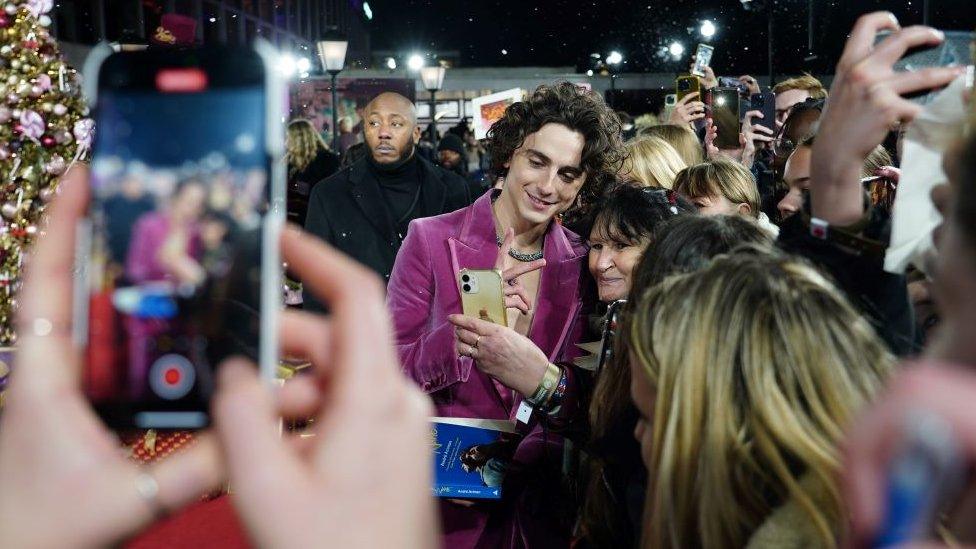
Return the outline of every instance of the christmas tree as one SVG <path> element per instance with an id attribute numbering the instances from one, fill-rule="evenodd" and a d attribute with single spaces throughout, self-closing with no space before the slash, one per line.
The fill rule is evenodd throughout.
<path id="1" fill-rule="evenodd" d="M 59 178 L 72 162 L 80 160 L 89 150 L 93 125 L 81 93 L 78 73 L 62 61 L 56 41 L 50 34 L 52 0 L 0 0 L 0 154 L 0 346 L 14 345 L 16 338 L 13 323 L 23 258 L 37 234 L 45 206 L 55 194 Z"/>

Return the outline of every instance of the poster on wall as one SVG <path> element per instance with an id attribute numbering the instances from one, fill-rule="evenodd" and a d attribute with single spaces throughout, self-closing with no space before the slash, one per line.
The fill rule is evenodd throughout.
<path id="1" fill-rule="evenodd" d="M 472 103 L 475 138 L 479 140 L 485 138 L 489 129 L 494 122 L 501 118 L 508 106 L 522 100 L 525 92 L 520 88 L 511 89 L 472 99 Z"/>
<path id="2" fill-rule="evenodd" d="M 415 103 L 415 81 L 411 79 L 381 79 L 339 78 L 337 82 L 340 153 L 344 151 L 354 144 L 362 141 L 362 111 L 371 99 L 380 93 L 388 91 L 398 93 Z M 307 80 L 293 83 L 290 88 L 290 120 L 304 118 L 312 122 L 324 140 L 331 146 L 333 133 L 332 122 L 331 81 L 323 78 Z"/>

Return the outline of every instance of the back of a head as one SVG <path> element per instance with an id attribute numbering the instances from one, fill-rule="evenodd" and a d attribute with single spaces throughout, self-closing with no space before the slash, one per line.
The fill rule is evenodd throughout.
<path id="1" fill-rule="evenodd" d="M 287 125 L 286 158 L 290 173 L 302 171 L 312 162 L 320 150 L 328 150 L 328 147 L 311 122 L 306 119 L 295 119 Z"/>
<path id="2" fill-rule="evenodd" d="M 696 135 L 687 128 L 675 125 L 667 124 L 649 127 L 643 130 L 641 135 L 658 137 L 664 140 L 673 147 L 687 166 L 695 165 L 704 161 L 704 150 Z"/>
<path id="3" fill-rule="evenodd" d="M 623 177 L 633 179 L 646 186 L 670 189 L 677 173 L 688 166 L 675 149 L 668 142 L 661 138 L 653 136 L 644 136 L 626 143 L 627 156 L 620 171 Z"/>
<path id="4" fill-rule="evenodd" d="M 651 245 L 634 270 L 632 291 L 629 300 L 635 303 L 642 293 L 673 274 L 693 272 L 703 268 L 716 256 L 728 253 L 735 248 L 744 245 L 750 245 L 772 249 L 774 239 L 754 221 L 740 216 L 683 216 L 669 220 L 656 226 L 651 237 Z"/>
<path id="5" fill-rule="evenodd" d="M 819 80 L 811 75 L 806 74 L 780 82 L 773 87 L 773 93 L 778 94 L 793 90 L 801 90 L 806 91 L 810 94 L 811 98 L 818 99 L 822 99 L 827 97 L 827 90 Z"/>
<path id="6" fill-rule="evenodd" d="M 757 185 L 751 173 L 738 162 L 720 158 L 715 160 L 710 160 L 687 168 L 676 175 L 674 186 L 675 190 L 690 198 L 723 196 L 734 204 L 747 204 L 750 208 L 750 213 L 753 217 L 757 217 L 760 211 L 760 197 Z"/>
<path id="7" fill-rule="evenodd" d="M 844 529 L 845 514 L 835 480 L 840 467 L 839 442 L 858 409 L 876 394 L 893 366 L 893 360 L 870 326 L 820 273 L 800 259 L 759 249 L 741 248 L 717 258 L 698 272 L 670 277 L 641 296 L 622 329 L 622 342 L 629 350 L 636 375 L 643 375 L 655 394 L 646 444 L 649 471 L 647 513 L 644 522 L 645 546 L 743 547 L 775 509 L 789 501 L 802 511 L 809 531 L 819 539 L 806 541 L 831 547 Z"/>

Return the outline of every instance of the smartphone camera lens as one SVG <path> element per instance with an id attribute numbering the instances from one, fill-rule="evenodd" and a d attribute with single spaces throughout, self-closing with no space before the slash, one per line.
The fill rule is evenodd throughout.
<path id="1" fill-rule="evenodd" d="M 461 276 L 462 282 L 470 282 L 470 276 L 466 274 L 465 274 Z"/>
<path id="2" fill-rule="evenodd" d="M 462 289 L 466 292 L 470 292 L 471 290 L 471 286 L 468 284 L 464 284 L 462 287 Z"/>

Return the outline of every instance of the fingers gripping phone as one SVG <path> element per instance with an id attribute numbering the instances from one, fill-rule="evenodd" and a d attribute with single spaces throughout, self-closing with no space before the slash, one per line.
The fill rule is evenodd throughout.
<path id="1" fill-rule="evenodd" d="M 750 110 L 760 111 L 764 117 L 760 118 L 752 116 L 751 125 L 761 125 L 769 129 L 775 130 L 776 111 L 775 106 L 775 93 L 768 91 L 751 95 L 751 105 Z"/>
<path id="2" fill-rule="evenodd" d="M 500 270 L 478 270 L 462 269 L 458 275 L 462 306 L 462 311 L 464 315 L 495 323 L 507 327 L 507 319 L 503 287 L 504 282 Z"/>
<path id="3" fill-rule="evenodd" d="M 76 257 L 75 342 L 85 348 L 84 387 L 96 410 L 112 428 L 200 428 L 209 425 L 208 411 L 218 364 L 236 354 L 258 363 L 264 378 L 272 379 L 277 361 L 277 320 L 280 261 L 277 247 L 284 201 L 283 171 L 282 90 L 272 64 L 274 49 L 261 42 L 251 48 L 211 48 L 110 53 L 98 47 L 86 64 L 87 96 L 95 102 L 96 133 L 91 166 L 92 199 L 88 216 L 79 228 Z"/>

